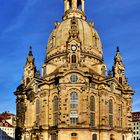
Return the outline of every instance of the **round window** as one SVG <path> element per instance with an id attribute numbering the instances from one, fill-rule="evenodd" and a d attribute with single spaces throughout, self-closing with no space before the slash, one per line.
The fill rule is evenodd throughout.
<path id="1" fill-rule="evenodd" d="M 78 79 L 77 75 L 71 75 L 70 80 L 72 83 L 76 83 Z"/>

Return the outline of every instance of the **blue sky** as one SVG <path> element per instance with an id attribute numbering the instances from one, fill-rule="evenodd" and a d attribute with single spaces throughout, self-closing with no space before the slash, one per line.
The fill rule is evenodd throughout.
<path id="1" fill-rule="evenodd" d="M 23 74 L 23 70 L 30 45 L 33 47 L 33 51 L 35 58 L 37 68 L 40 69 L 44 61 L 47 42 L 49 35 L 51 31 L 54 27 L 54 23 L 56 20 L 61 21 L 63 13 L 63 0 L 0 0 L 0 67 L 1 65 L 0 74 L 0 112 L 6 111 L 10 111 L 15 113 L 15 98 L 13 94 L 20 82 L 22 78 Z M 116 46 L 120 46 L 121 55 L 123 56 L 123 60 L 126 67 L 126 76 L 128 77 L 130 85 L 131 85 L 136 93 L 133 97 L 133 111 L 140 111 L 140 70 L 140 45 L 140 27 L 140 0 L 114 0 L 116 1 L 108 0 L 105 1 L 101 0 L 86 0 L 85 10 L 87 17 L 87 21 L 94 21 L 96 29 L 100 35 L 103 46 L 105 63 L 107 64 L 108 70 L 112 68 L 114 56 L 116 51 Z"/>

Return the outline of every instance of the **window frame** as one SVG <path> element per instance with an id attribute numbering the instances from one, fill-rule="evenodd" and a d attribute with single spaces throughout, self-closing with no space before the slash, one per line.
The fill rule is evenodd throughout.
<path id="1" fill-rule="evenodd" d="M 78 123 L 78 93 L 74 91 L 70 93 L 70 124 L 73 125 L 77 125 Z"/>
<path id="2" fill-rule="evenodd" d="M 93 127 L 95 126 L 95 98 L 92 94 L 92 96 L 90 96 L 90 126 Z"/>

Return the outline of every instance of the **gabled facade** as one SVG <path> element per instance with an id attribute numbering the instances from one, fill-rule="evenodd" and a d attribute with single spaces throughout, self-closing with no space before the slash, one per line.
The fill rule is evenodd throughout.
<path id="1" fill-rule="evenodd" d="M 17 100 L 17 132 L 16 139 L 29 140 L 104 140 L 132 140 L 132 128 L 131 124 L 132 118 L 131 114 L 132 108 L 132 96 L 134 92 L 129 85 L 124 73 L 125 69 L 120 52 L 118 47 L 114 61 L 114 65 L 111 72 L 110 70 L 107 76 L 106 71 L 106 65 L 103 59 L 102 45 L 98 34 L 94 27 L 94 22 L 86 22 L 86 17 L 84 11 L 84 0 L 64 0 L 64 7 L 65 11 L 62 23 L 56 22 L 55 27 L 50 36 L 48 42 L 44 64 L 42 66 L 42 75 L 41 77 L 35 68 L 34 59 L 31 47 L 24 70 L 24 77 L 21 85 L 17 89 L 15 93 Z"/>

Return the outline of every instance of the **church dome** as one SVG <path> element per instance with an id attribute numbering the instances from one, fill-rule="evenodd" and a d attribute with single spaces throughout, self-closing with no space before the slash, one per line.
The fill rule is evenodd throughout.
<path id="1" fill-rule="evenodd" d="M 93 27 L 93 23 L 91 22 L 89 23 L 84 20 L 85 19 L 80 18 L 76 18 L 77 22 L 77 29 L 79 33 L 78 36 L 81 44 L 81 48 L 82 52 L 89 52 L 96 57 L 101 60 L 102 60 L 102 47 L 101 42 L 99 36 L 97 32 Z M 69 18 L 64 20 L 60 23 L 57 22 L 55 28 L 52 32 L 50 36 L 48 41 L 47 52 L 47 57 L 51 56 L 57 52 L 61 52 L 62 53 L 66 51 L 66 49 L 65 47 L 67 42 L 70 35 L 69 31 L 71 30 L 71 22 L 72 18 Z"/>
<path id="2" fill-rule="evenodd" d="M 72 60 L 71 55 L 75 53 L 77 60 L 78 64 L 82 64 L 88 66 L 88 67 L 93 69 L 93 66 L 103 64 L 103 57 L 102 46 L 99 35 L 98 34 L 94 27 L 94 23 L 92 22 L 88 22 L 86 21 L 86 17 L 84 11 L 84 0 L 64 0 L 64 7 L 65 11 L 62 22 L 61 23 L 57 22 L 55 23 L 55 27 L 51 33 L 51 34 L 48 41 L 46 54 L 45 63 L 48 64 L 46 63 L 52 64 L 58 67 L 64 66 L 67 63 L 71 63 Z M 76 50 L 73 50 L 72 46 L 75 46 Z"/>

